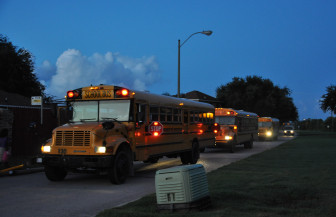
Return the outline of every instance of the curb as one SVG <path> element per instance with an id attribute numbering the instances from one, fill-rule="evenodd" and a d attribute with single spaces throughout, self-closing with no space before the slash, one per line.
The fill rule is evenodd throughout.
<path id="1" fill-rule="evenodd" d="M 0 177 L 2 176 L 6 176 L 11 175 L 9 176 L 15 175 L 19 175 L 30 174 L 39 172 L 43 172 L 44 171 L 44 167 L 38 167 L 34 168 L 29 168 L 23 169 L 11 170 L 1 173 L 0 172 Z"/>

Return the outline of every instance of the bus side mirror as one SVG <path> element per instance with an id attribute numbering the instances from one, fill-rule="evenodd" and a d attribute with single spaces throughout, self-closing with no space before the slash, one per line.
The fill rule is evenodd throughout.
<path id="1" fill-rule="evenodd" d="M 141 121 L 138 122 L 136 122 L 135 127 L 136 129 L 140 129 L 142 124 L 144 123 Z"/>
<path id="2" fill-rule="evenodd" d="M 114 127 L 114 123 L 110 121 L 107 121 L 102 123 L 103 129 L 108 130 L 115 128 Z"/>

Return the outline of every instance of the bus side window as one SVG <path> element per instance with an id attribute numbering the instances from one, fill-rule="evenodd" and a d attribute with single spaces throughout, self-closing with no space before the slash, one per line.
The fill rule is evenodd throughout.
<path id="1" fill-rule="evenodd" d="M 177 123 L 181 123 L 181 110 L 179 109 L 173 109 L 173 122 Z"/>
<path id="2" fill-rule="evenodd" d="M 141 124 L 141 123 L 145 123 L 146 121 L 146 105 L 144 104 L 136 104 L 137 108 L 136 119 L 137 122 Z"/>
<path id="3" fill-rule="evenodd" d="M 189 111 L 185 110 L 183 111 L 184 123 L 184 124 L 188 124 L 188 112 Z"/>
<path id="4" fill-rule="evenodd" d="M 190 117 L 189 121 L 190 123 L 194 123 L 194 112 L 192 111 L 190 111 Z"/>
<path id="5" fill-rule="evenodd" d="M 159 121 L 159 107 L 157 106 L 150 106 L 150 121 Z"/>

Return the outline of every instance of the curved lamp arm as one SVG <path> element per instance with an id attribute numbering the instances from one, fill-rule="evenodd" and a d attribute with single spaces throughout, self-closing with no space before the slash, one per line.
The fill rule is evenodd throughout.
<path id="1" fill-rule="evenodd" d="M 184 40 L 180 46 L 180 47 L 184 46 L 182 45 L 185 44 L 193 35 L 201 33 L 202 34 L 206 34 L 204 35 L 210 36 L 212 33 L 212 31 L 210 30 L 206 31 L 198 32 L 191 34 L 185 41 Z"/>

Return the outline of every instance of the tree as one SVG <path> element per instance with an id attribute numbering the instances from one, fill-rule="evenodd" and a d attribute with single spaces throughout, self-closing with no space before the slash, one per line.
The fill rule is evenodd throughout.
<path id="1" fill-rule="evenodd" d="M 320 107 L 323 111 L 324 112 L 330 111 L 331 113 L 331 121 L 332 119 L 331 126 L 333 130 L 334 128 L 333 114 L 335 114 L 336 112 L 336 87 L 335 85 L 331 85 L 326 88 L 327 93 L 322 95 L 320 102 Z"/>
<path id="2" fill-rule="evenodd" d="M 38 80 L 36 76 L 33 72 L 34 68 L 33 56 L 30 52 L 23 48 L 18 48 L 11 43 L 8 38 L 0 34 L 0 73 L 1 77 L 0 84 L 0 89 L 8 92 L 15 93 L 28 97 L 33 96 L 37 96 L 41 95 L 45 97 L 44 91 L 45 87 Z"/>
<path id="3" fill-rule="evenodd" d="M 256 113 L 260 116 L 268 116 L 277 118 L 284 122 L 296 120 L 298 119 L 298 113 L 296 108 L 290 95 L 291 91 L 287 87 L 281 88 L 268 79 L 264 79 L 258 76 L 247 76 L 246 79 L 235 77 L 228 84 L 219 86 L 216 90 L 217 98 L 222 102 L 222 106 Z"/>
<path id="4" fill-rule="evenodd" d="M 332 85 L 331 85 L 326 88 L 327 93 L 322 95 L 320 102 L 320 108 L 325 112 L 329 111 L 335 114 L 336 112 L 336 86 Z"/>

